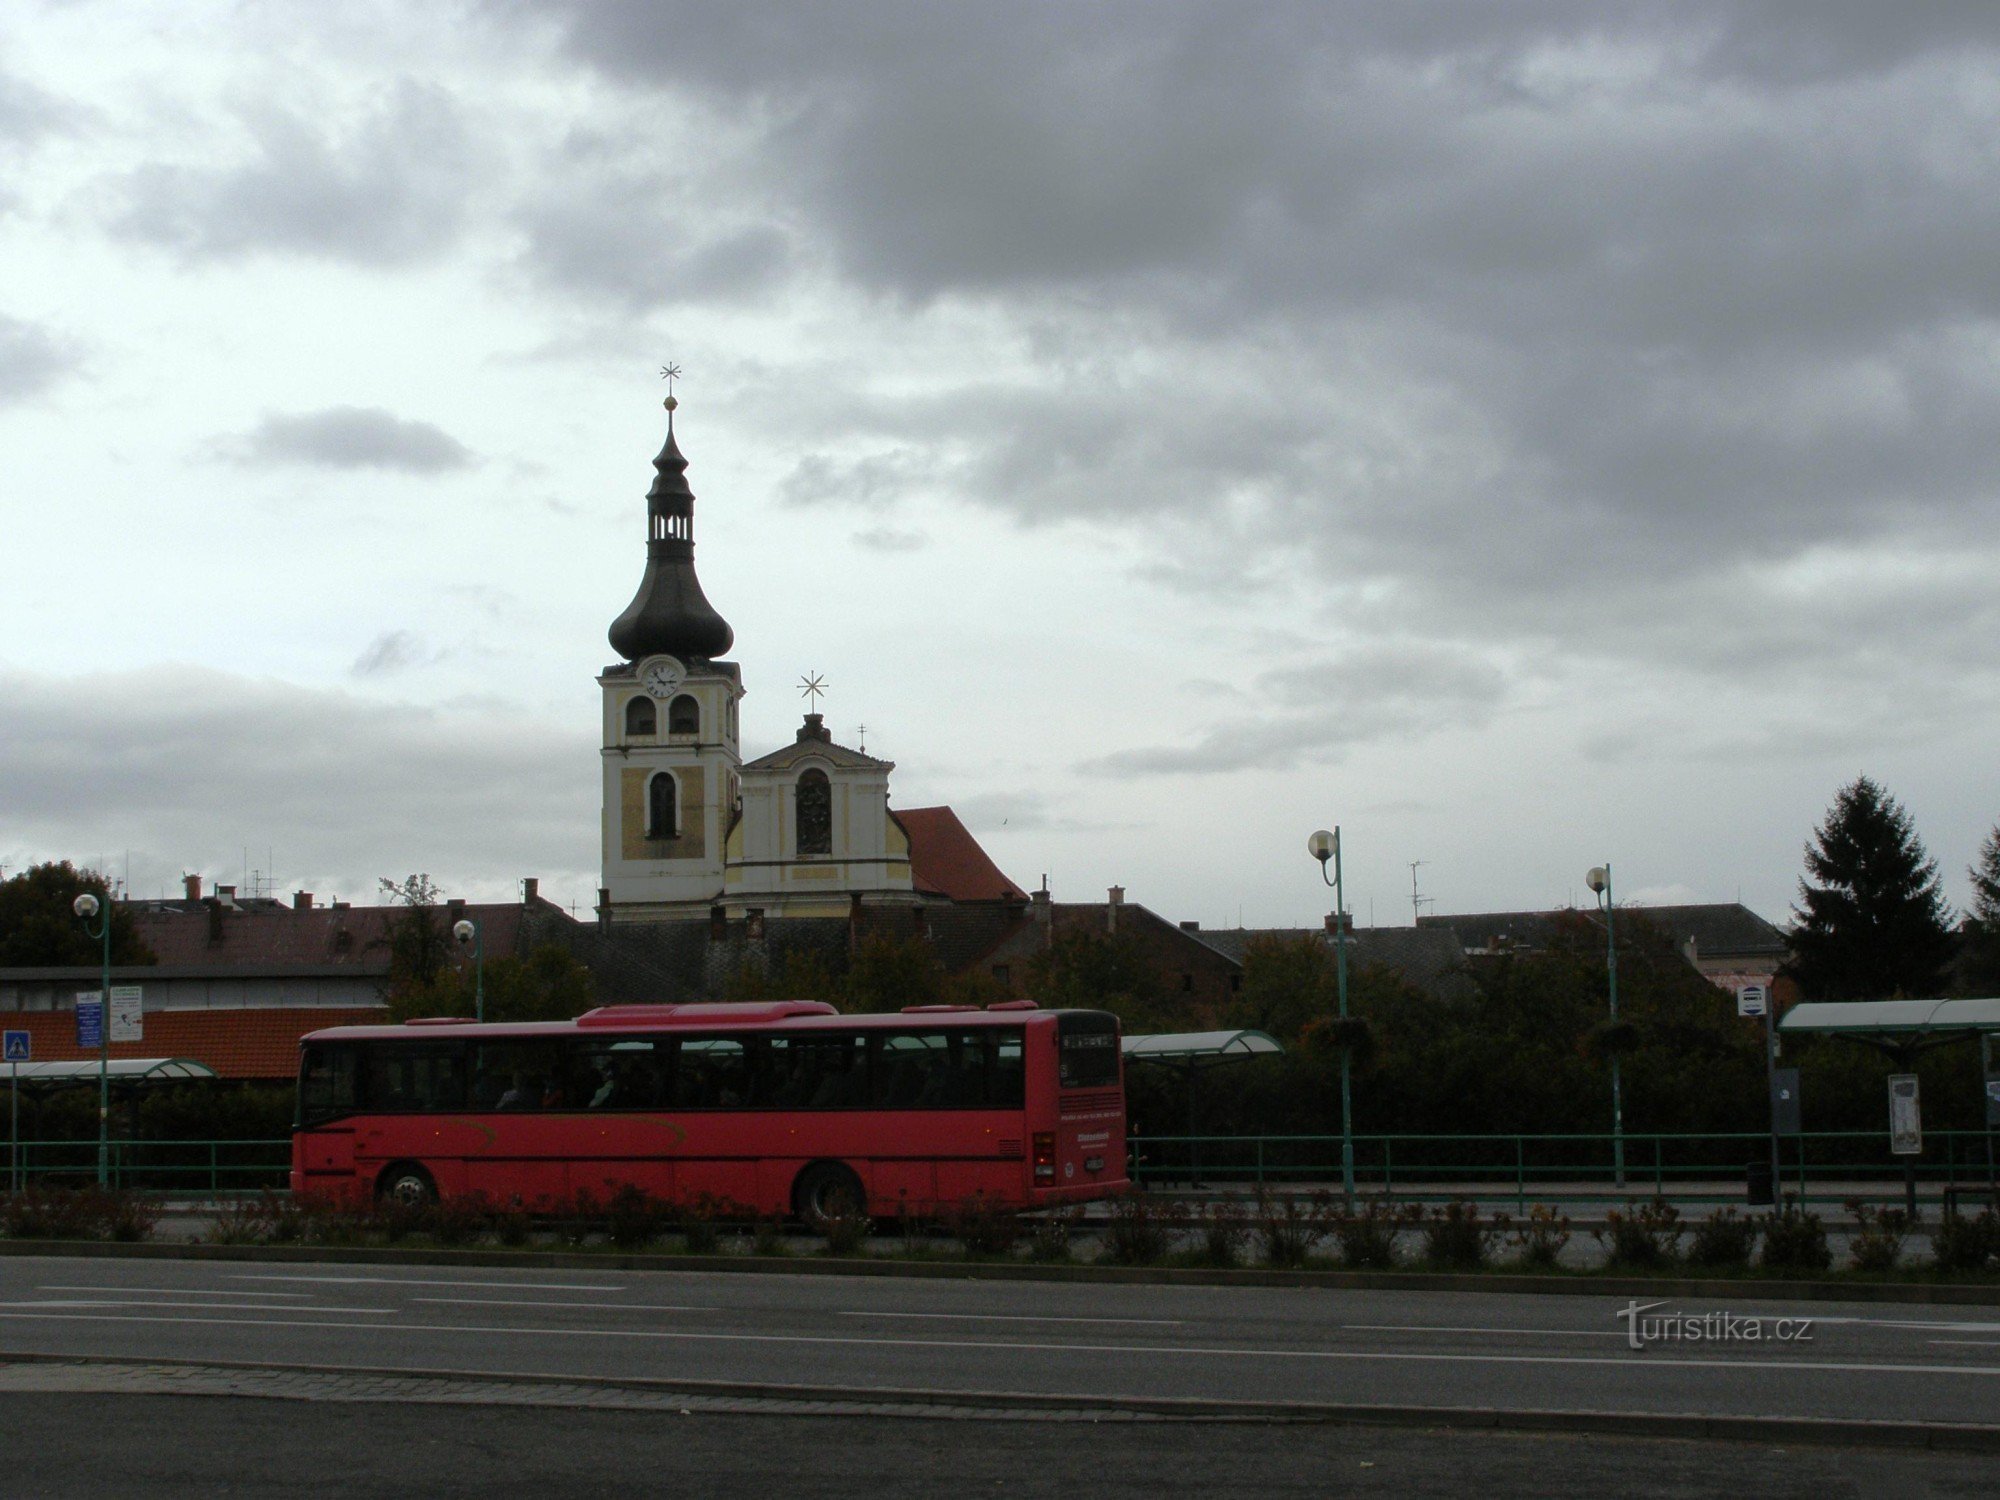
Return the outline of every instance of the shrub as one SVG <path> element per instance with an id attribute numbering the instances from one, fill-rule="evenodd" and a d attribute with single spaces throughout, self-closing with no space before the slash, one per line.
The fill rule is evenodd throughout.
<path id="1" fill-rule="evenodd" d="M 455 1194 L 431 1206 L 422 1218 L 424 1227 L 439 1245 L 454 1247 L 474 1243 L 486 1234 L 492 1226 L 494 1213 L 491 1201 L 483 1193 Z"/>
<path id="2" fill-rule="evenodd" d="M 1949 1272 L 1978 1272 L 2000 1249 L 2000 1222 L 1990 1207 L 1973 1218 L 1955 1212 L 1947 1213 L 1941 1219 L 1933 1235 L 1933 1252 L 1937 1270 Z"/>
<path id="3" fill-rule="evenodd" d="M 1758 1222 L 1740 1215 L 1734 1208 L 1722 1207 L 1712 1212 L 1695 1226 L 1687 1258 L 1690 1264 L 1707 1268 L 1736 1268 L 1746 1266 L 1751 1260 L 1758 1236 Z"/>
<path id="4" fill-rule="evenodd" d="M 760 1256 L 781 1256 L 789 1254 L 789 1247 L 784 1235 L 784 1221 L 782 1216 L 764 1214 L 755 1216 L 752 1226 L 752 1252 Z"/>
<path id="5" fill-rule="evenodd" d="M 558 1242 L 574 1248 L 585 1246 L 602 1221 L 603 1213 L 594 1195 L 587 1190 L 580 1190 L 553 1206 L 552 1224 Z"/>
<path id="6" fill-rule="evenodd" d="M 1303 1266 L 1307 1258 L 1334 1228 L 1337 1211 L 1331 1195 L 1323 1190 L 1306 1197 L 1259 1197 L 1253 1228 L 1261 1260 L 1274 1267 L 1289 1268 Z"/>
<path id="7" fill-rule="evenodd" d="M 379 1199 L 374 1206 L 370 1227 L 388 1244 L 395 1244 L 414 1234 L 420 1233 L 429 1228 L 433 1205 L 412 1202 L 391 1195 Z"/>
<path id="8" fill-rule="evenodd" d="M 670 1216 L 669 1207 L 633 1183 L 625 1183 L 616 1188 L 605 1204 L 606 1232 L 612 1244 L 620 1249 L 639 1250 L 659 1239 L 666 1230 Z"/>
<path id="9" fill-rule="evenodd" d="M 75 1239 L 92 1237 L 91 1210 L 83 1189 L 69 1189 L 30 1185 L 0 1201 L 0 1232 L 13 1239 Z"/>
<path id="10" fill-rule="evenodd" d="M 750 1218 L 749 1211 L 727 1199 L 706 1191 L 698 1191 L 680 1202 L 674 1212 L 674 1226 L 682 1237 L 685 1249 L 692 1254 L 713 1254 L 719 1250 L 723 1228 L 732 1221 Z"/>
<path id="11" fill-rule="evenodd" d="M 1896 1268 L 1912 1226 L 1910 1213 L 1905 1208 L 1875 1206 L 1857 1199 L 1847 1201 L 1846 1208 L 1857 1224 L 1849 1248 L 1856 1269 L 1865 1272 L 1887 1272 Z"/>
<path id="12" fill-rule="evenodd" d="M 1479 1270 L 1487 1264 L 1493 1243 L 1508 1221 L 1501 1215 L 1491 1227 L 1483 1224 L 1477 1204 L 1454 1200 L 1434 1208 L 1422 1218 L 1423 1256 L 1426 1263 L 1436 1268 L 1458 1270 Z"/>
<path id="13" fill-rule="evenodd" d="M 1200 1257 L 1205 1265 L 1229 1269 L 1238 1265 L 1253 1228 L 1242 1205 L 1227 1201 L 1215 1201 L 1199 1215 L 1198 1224 L 1201 1240 Z"/>
<path id="14" fill-rule="evenodd" d="M 106 1195 L 101 1208 L 101 1224 L 104 1235 L 111 1240 L 130 1243 L 149 1240 L 163 1213 L 162 1205 L 156 1200 L 143 1194 L 121 1191 Z"/>
<path id="15" fill-rule="evenodd" d="M 944 1219 L 947 1232 L 960 1243 L 966 1256 L 1010 1256 L 1022 1238 L 1023 1228 L 1016 1212 L 992 1201 L 982 1192 L 977 1192 L 947 1210 Z"/>
<path id="16" fill-rule="evenodd" d="M 1572 1238 L 1570 1219 L 1551 1205 L 1537 1204 L 1530 1206 L 1527 1219 L 1511 1229 L 1509 1243 L 1522 1267 L 1539 1270 L 1555 1269 L 1560 1263 L 1560 1255 Z"/>
<path id="17" fill-rule="evenodd" d="M 1071 1243 L 1075 1226 L 1081 1221 L 1082 1211 L 1079 1207 L 1053 1208 L 1031 1222 L 1028 1231 L 1028 1251 L 1030 1259 L 1039 1263 L 1058 1263 L 1071 1259 Z"/>
<path id="18" fill-rule="evenodd" d="M 1795 1197 L 1787 1197 L 1780 1207 L 1764 1217 L 1762 1225 L 1764 1240 L 1760 1263 L 1766 1269 L 1790 1271 L 1826 1271 L 1832 1259 L 1823 1224 L 1819 1216 L 1801 1209 Z"/>
<path id="19" fill-rule="evenodd" d="M 1629 1210 L 1607 1209 L 1605 1229 L 1592 1231 L 1593 1235 L 1607 1249 L 1607 1266 L 1620 1269 L 1655 1269 L 1671 1265 L 1678 1258 L 1680 1241 L 1684 1233 L 1678 1209 L 1661 1197 Z"/>
<path id="20" fill-rule="evenodd" d="M 500 1244 L 509 1247 L 519 1247 L 527 1244 L 531 1236 L 533 1224 L 532 1218 L 523 1205 L 516 1201 L 496 1208 L 493 1217 L 494 1232 Z"/>
<path id="21" fill-rule="evenodd" d="M 1171 1250 L 1188 1217 L 1186 1206 L 1177 1201 L 1159 1199 L 1143 1191 L 1132 1192 L 1111 1201 L 1103 1241 L 1102 1259 L 1113 1265 L 1150 1265 L 1158 1262 Z"/>
<path id="22" fill-rule="evenodd" d="M 860 1254 L 864 1249 L 872 1229 L 872 1219 L 863 1209 L 844 1207 L 837 1211 L 813 1216 L 813 1225 L 824 1237 L 826 1254 L 836 1257 L 850 1257 Z"/>
<path id="23" fill-rule="evenodd" d="M 207 1239 L 210 1243 L 228 1245 L 262 1244 L 274 1241 L 277 1221 L 272 1195 L 267 1194 L 259 1198 L 218 1201 L 211 1214 Z"/>
<path id="24" fill-rule="evenodd" d="M 1396 1245 L 1398 1237 L 1414 1220 L 1421 1211 L 1395 1205 L 1384 1199 L 1366 1199 L 1359 1210 L 1341 1208 L 1329 1214 L 1332 1232 L 1339 1245 L 1344 1264 L 1355 1269 L 1390 1269 L 1396 1264 Z"/>

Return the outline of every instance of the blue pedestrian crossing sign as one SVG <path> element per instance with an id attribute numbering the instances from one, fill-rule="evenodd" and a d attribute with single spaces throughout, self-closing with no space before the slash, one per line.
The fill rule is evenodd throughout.
<path id="1" fill-rule="evenodd" d="M 32 1060 L 31 1033 L 25 1030 L 6 1030 L 4 1034 L 4 1055 L 0 1057 L 0 1061 L 12 1063 L 28 1062 Z"/>

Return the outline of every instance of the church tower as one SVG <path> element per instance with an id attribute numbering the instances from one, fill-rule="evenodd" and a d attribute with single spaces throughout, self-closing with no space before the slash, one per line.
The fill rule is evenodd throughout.
<path id="1" fill-rule="evenodd" d="M 738 664 L 720 659 L 733 644 L 733 631 L 704 596 L 694 568 L 693 497 L 674 430 L 675 396 L 667 396 L 668 433 L 648 496 L 647 562 L 637 593 L 609 630 L 609 643 L 622 659 L 601 673 L 603 765 L 601 918 L 613 923 L 706 915 L 724 885 L 724 846 L 741 798 L 738 706 L 743 692 Z"/>

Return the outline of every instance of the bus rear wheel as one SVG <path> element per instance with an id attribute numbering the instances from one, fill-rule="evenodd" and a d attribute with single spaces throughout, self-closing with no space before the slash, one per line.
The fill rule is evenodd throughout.
<path id="1" fill-rule="evenodd" d="M 811 1227 L 829 1219 L 857 1216 L 865 1211 L 866 1199 L 861 1182 L 852 1170 L 837 1163 L 816 1163 L 801 1172 L 794 1186 L 793 1203 L 795 1215 Z"/>
<path id="2" fill-rule="evenodd" d="M 377 1202 L 384 1204 L 394 1204 L 413 1209 L 427 1207 L 436 1202 L 438 1195 L 434 1182 L 422 1167 L 411 1163 L 398 1163 L 385 1170 L 378 1181 Z"/>

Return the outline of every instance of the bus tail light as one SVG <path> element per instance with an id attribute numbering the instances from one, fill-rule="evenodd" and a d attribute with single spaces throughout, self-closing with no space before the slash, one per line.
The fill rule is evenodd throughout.
<path id="1" fill-rule="evenodd" d="M 1033 1176 L 1037 1179 L 1053 1179 L 1055 1175 L 1055 1137 L 1053 1133 L 1035 1133 L 1032 1137 Z"/>

